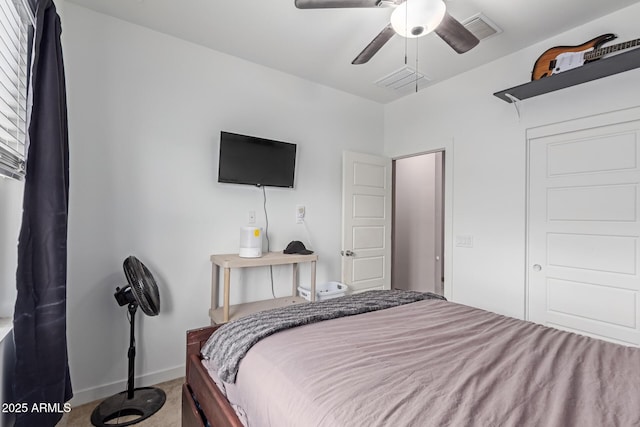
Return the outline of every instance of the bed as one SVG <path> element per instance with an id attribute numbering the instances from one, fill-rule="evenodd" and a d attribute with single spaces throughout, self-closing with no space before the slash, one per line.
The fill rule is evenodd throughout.
<path id="1" fill-rule="evenodd" d="M 220 361 L 203 359 L 201 352 L 210 347 L 210 338 L 222 326 L 218 325 L 187 332 L 187 370 L 183 393 L 182 424 L 186 426 L 240 427 L 245 426 L 340 426 L 353 427 L 364 426 L 640 426 L 640 349 L 618 345 L 438 299 L 421 299 L 417 301 L 354 315 L 338 317 L 281 330 L 258 341 L 241 357 L 235 375 L 220 369 Z"/>

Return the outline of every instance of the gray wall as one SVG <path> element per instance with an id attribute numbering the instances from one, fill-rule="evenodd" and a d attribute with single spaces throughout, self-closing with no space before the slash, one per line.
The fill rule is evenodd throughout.
<path id="1" fill-rule="evenodd" d="M 256 226 L 265 228 L 262 191 L 255 187 L 217 183 L 218 141 L 221 129 L 299 144 L 295 189 L 266 189 L 271 250 L 283 250 L 291 240 L 312 241 L 318 257 L 317 283 L 340 279 L 341 163 L 343 149 L 380 154 L 383 148 L 383 106 L 363 99 L 103 15 L 67 2 L 63 16 L 65 61 L 68 89 L 71 172 L 69 235 L 68 328 L 71 376 L 76 394 L 74 404 L 107 396 L 122 390 L 125 384 L 128 328 L 126 309 L 117 305 L 113 297 L 114 287 L 123 285 L 122 261 L 130 254 L 138 256 L 156 276 L 161 296 L 161 314 L 152 318 L 139 314 L 137 369 L 141 384 L 154 383 L 184 375 L 184 331 L 209 324 L 211 254 L 238 253 L 240 227 L 247 225 L 249 210 L 256 212 Z M 267 267 L 232 273 L 231 303 L 272 298 Z M 291 293 L 291 267 L 274 267 L 275 294 L 280 297 Z M 306 205 L 306 226 L 295 222 L 295 206 Z M 300 281 L 309 280 L 309 266 L 301 266 Z"/>

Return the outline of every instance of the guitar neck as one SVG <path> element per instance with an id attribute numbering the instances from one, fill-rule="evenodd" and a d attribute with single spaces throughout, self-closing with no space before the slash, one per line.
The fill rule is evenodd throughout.
<path id="1" fill-rule="evenodd" d="M 585 53 L 584 60 L 587 61 L 601 58 L 601 57 L 610 53 L 634 47 L 640 45 L 640 39 L 634 40 L 598 49 Z"/>

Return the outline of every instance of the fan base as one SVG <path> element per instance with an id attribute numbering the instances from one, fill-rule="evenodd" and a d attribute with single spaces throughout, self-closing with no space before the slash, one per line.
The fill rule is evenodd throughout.
<path id="1" fill-rule="evenodd" d="M 91 422 L 94 426 L 99 427 L 129 426 L 140 422 L 154 414 L 164 405 L 166 398 L 165 392 L 160 389 L 151 387 L 135 388 L 133 394 L 133 398 L 127 399 L 128 391 L 121 392 L 106 399 L 95 408 L 91 415 Z"/>

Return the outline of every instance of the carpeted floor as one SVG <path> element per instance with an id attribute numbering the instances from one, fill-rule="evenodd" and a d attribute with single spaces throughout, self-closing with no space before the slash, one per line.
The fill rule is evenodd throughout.
<path id="1" fill-rule="evenodd" d="M 180 426 L 181 422 L 181 388 L 185 378 L 179 378 L 174 380 L 159 384 L 155 386 L 164 390 L 166 394 L 166 401 L 162 408 L 156 413 L 147 419 L 136 424 L 134 426 L 147 427 L 173 427 Z M 74 408 L 67 415 L 66 413 L 56 427 L 91 427 L 90 417 L 92 412 L 102 401 L 96 401 Z"/>

